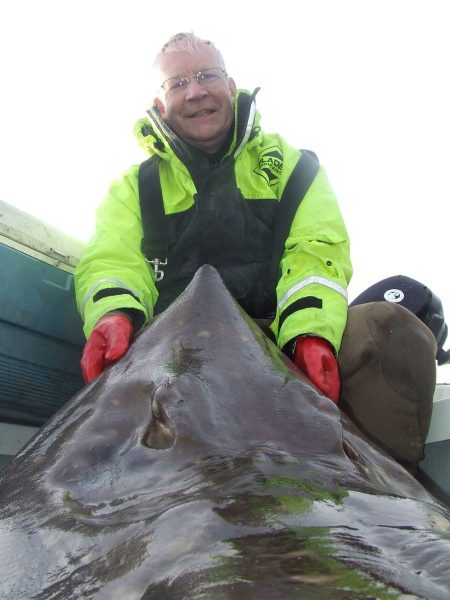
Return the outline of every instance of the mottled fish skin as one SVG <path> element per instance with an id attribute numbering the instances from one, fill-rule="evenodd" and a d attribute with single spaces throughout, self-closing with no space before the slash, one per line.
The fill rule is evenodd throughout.
<path id="1" fill-rule="evenodd" d="M 186 291 L 138 336 L 128 353 L 113 367 L 79 393 L 52 418 L 2 472 L 0 482 L 0 598 L 8 600 L 94 598 L 111 600 L 158 599 L 318 599 L 407 598 L 448 599 L 450 595 L 450 513 L 400 466 L 368 442 L 331 401 L 319 393 L 234 302 L 214 268 L 205 266 L 199 271 Z"/>

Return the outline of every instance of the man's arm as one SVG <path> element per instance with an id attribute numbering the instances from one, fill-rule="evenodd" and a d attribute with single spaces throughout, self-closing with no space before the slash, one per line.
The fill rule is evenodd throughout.
<path id="1" fill-rule="evenodd" d="M 84 322 L 84 332 L 88 339 L 96 324 L 103 316 L 112 311 L 123 309 L 138 328 L 151 317 L 158 296 L 152 270 L 141 252 L 142 228 L 139 205 L 137 176 L 139 167 L 135 166 L 120 180 L 114 181 L 105 199 L 97 211 L 97 219 L 96 232 L 88 244 L 75 271 L 75 286 L 78 309 Z"/>
<path id="2" fill-rule="evenodd" d="M 298 365 L 322 391 L 329 385 L 325 382 L 333 370 L 335 380 L 338 375 L 335 357 L 339 349 L 347 318 L 347 287 L 352 274 L 348 236 L 335 195 L 329 184 L 322 166 L 298 209 L 294 218 L 281 263 L 281 276 L 277 286 L 277 308 L 275 321 L 272 326 L 280 348 L 290 347 L 291 355 Z M 314 343 L 301 343 L 294 347 L 294 341 L 312 338 Z"/>

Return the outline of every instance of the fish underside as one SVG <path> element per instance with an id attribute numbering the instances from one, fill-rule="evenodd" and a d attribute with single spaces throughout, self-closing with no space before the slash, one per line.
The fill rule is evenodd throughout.
<path id="1" fill-rule="evenodd" d="M 126 356 L 67 403 L 4 469 L 0 481 L 0 598 L 7 600 L 89 598 L 130 600 L 139 599 L 289 599 L 430 598 L 447 600 L 450 596 L 450 512 L 398 464 L 364 438 L 337 406 L 317 391 L 233 300 L 213 267 L 202 266 L 185 292 L 138 336 Z"/>

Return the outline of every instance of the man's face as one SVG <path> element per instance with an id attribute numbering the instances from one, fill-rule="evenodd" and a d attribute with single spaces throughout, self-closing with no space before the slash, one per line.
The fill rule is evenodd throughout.
<path id="1" fill-rule="evenodd" d="M 161 91 L 161 95 L 154 100 L 162 116 L 174 131 L 186 142 L 207 153 L 213 153 L 219 150 L 227 135 L 233 120 L 236 85 L 233 80 L 224 75 L 212 84 L 202 88 L 195 78 L 191 80 L 187 88 L 179 91 Z M 165 53 L 160 58 L 158 69 L 161 83 L 172 77 L 181 76 L 193 77 L 200 71 L 214 67 L 219 67 L 218 57 L 213 49 L 205 45 L 197 45 L 193 53 L 186 51 L 180 51 Z"/>

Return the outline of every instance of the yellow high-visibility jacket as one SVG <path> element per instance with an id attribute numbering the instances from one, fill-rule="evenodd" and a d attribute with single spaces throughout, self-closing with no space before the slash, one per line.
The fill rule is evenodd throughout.
<path id="1" fill-rule="evenodd" d="M 210 166 L 207 156 L 188 146 L 166 127 L 155 111 L 137 123 L 135 132 L 139 142 L 151 156 L 158 156 L 158 172 L 164 212 L 170 225 L 169 248 L 179 234 L 179 228 L 191 227 L 190 253 L 173 251 L 173 259 L 186 276 L 203 261 L 215 265 L 221 274 L 230 271 L 229 267 L 240 269 L 237 278 L 224 281 L 239 301 L 241 282 L 245 280 L 247 297 L 270 285 L 270 278 L 265 276 L 270 266 L 270 234 L 278 205 L 291 175 L 302 153 L 288 144 L 280 135 L 264 133 L 260 127 L 253 96 L 243 89 L 236 94 L 233 136 L 228 149 L 217 165 Z M 299 335 L 309 334 L 327 339 L 338 353 L 347 317 L 347 287 L 352 274 L 348 235 L 333 191 L 327 179 L 325 171 L 321 165 L 311 185 L 296 210 L 279 267 L 279 280 L 273 284 L 273 330 L 280 348 Z M 87 338 L 99 319 L 111 310 L 132 309 L 141 311 L 144 323 L 158 311 L 158 286 L 165 299 L 161 310 L 181 291 L 169 274 L 166 281 L 157 282 L 152 268 L 142 250 L 144 231 L 141 212 L 142 202 L 151 202 L 153 198 L 140 198 L 139 165 L 133 165 L 121 178 L 113 182 L 107 195 L 97 212 L 97 227 L 74 273 L 78 308 L 84 321 L 84 330 Z M 216 193 L 209 193 L 204 181 L 220 186 L 220 173 L 226 173 L 237 211 L 244 210 L 244 225 L 239 231 L 244 233 L 243 255 L 236 257 L 234 251 L 226 252 L 227 238 L 234 238 L 237 245 L 236 227 L 226 228 L 228 208 L 224 208 L 229 196 L 218 190 L 214 206 L 209 204 Z M 216 213 L 216 220 L 206 220 L 213 230 L 201 230 L 202 223 L 193 221 L 203 201 L 210 214 Z M 229 223 L 239 223 L 238 211 Z M 248 311 L 247 300 L 240 303 Z M 255 310 L 253 316 L 266 317 Z"/>

